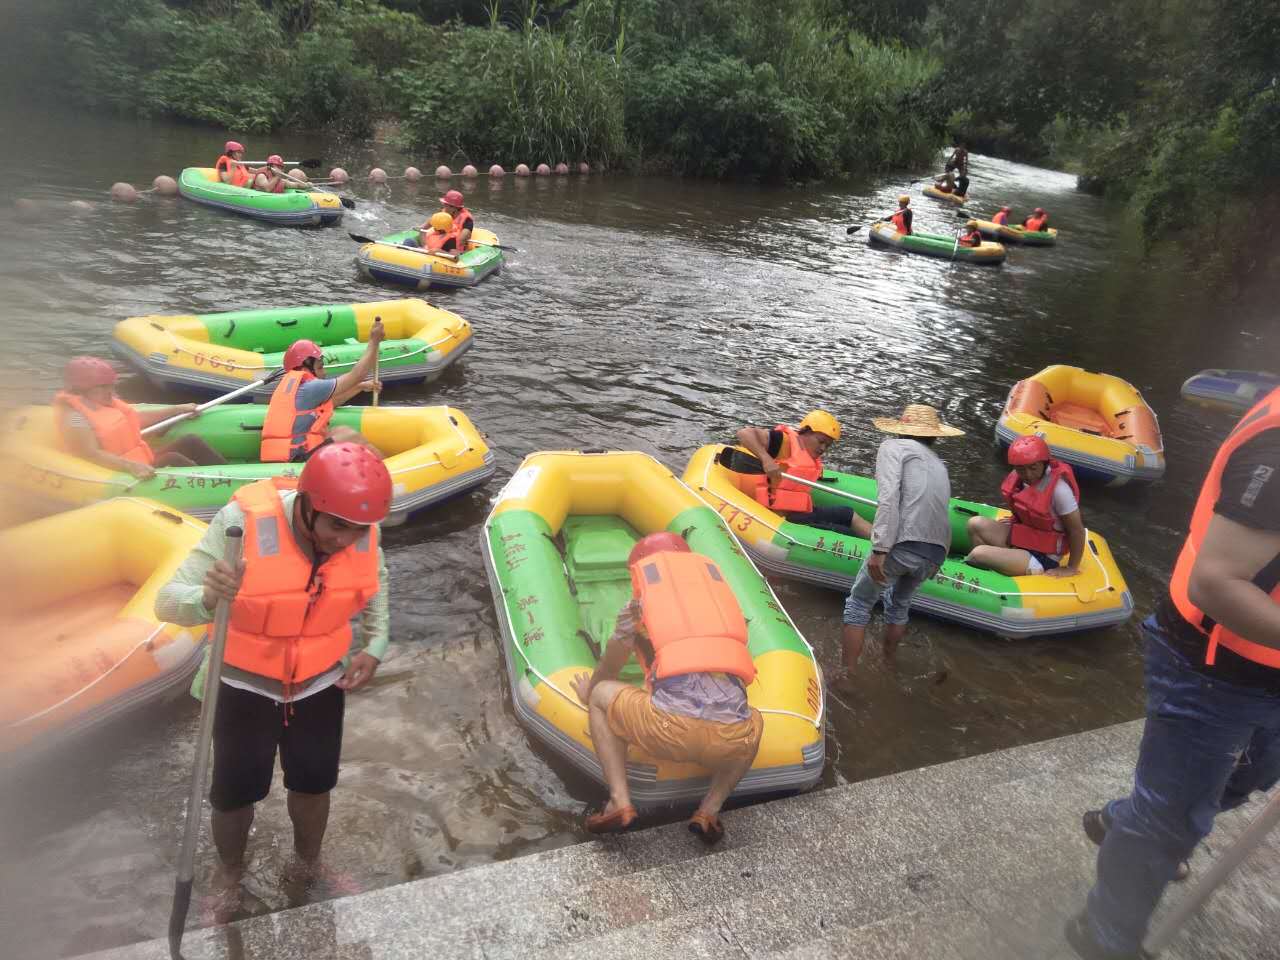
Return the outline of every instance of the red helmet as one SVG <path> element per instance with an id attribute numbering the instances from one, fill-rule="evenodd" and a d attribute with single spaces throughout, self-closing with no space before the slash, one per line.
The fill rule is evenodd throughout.
<path id="1" fill-rule="evenodd" d="M 244 148 L 242 144 L 237 141 L 229 140 L 224 145 L 224 153 L 227 154 L 238 151 L 243 152 Z"/>
<path id="2" fill-rule="evenodd" d="M 278 165 L 283 166 L 284 162 L 282 158 L 279 154 L 270 154 L 267 159 L 267 165 Z"/>
<path id="3" fill-rule="evenodd" d="M 285 352 L 283 356 L 282 365 L 289 372 L 302 369 L 305 362 L 310 359 L 323 359 L 323 354 L 320 348 L 314 341 L 303 339 L 294 342 Z"/>
<path id="4" fill-rule="evenodd" d="M 684 538 L 677 534 L 669 532 L 659 532 L 645 536 L 634 545 L 629 555 L 628 565 L 632 566 L 649 556 L 663 552 L 692 552 Z"/>
<path id="5" fill-rule="evenodd" d="M 1037 435 L 1023 435 L 1013 441 L 1008 450 L 1008 463 L 1013 466 L 1022 466 L 1051 460 L 1051 453 L 1045 440 Z"/>
<path id="6" fill-rule="evenodd" d="M 1035 207 L 1033 213 L 1036 214 L 1044 214 L 1045 210 L 1040 207 Z"/>
<path id="7" fill-rule="evenodd" d="M 385 464 L 368 448 L 359 443 L 343 442 L 320 445 L 307 460 L 296 487 L 300 493 L 307 493 L 313 510 L 340 518 L 354 524 L 369 525 L 382 521 L 388 515 L 392 493 L 392 481 Z"/>
<path id="8" fill-rule="evenodd" d="M 465 199 L 463 195 L 460 191 L 454 189 L 448 191 L 444 196 L 440 198 L 440 202 L 446 205 L 462 208 L 465 204 Z"/>
<path id="9" fill-rule="evenodd" d="M 76 356 L 69 360 L 64 369 L 64 383 L 67 389 L 78 392 L 102 386 L 113 385 L 118 381 L 118 375 L 115 369 L 108 361 L 92 356 Z"/>
<path id="10" fill-rule="evenodd" d="M 1000 207 L 1000 211 L 1003 212 L 1009 212 L 1011 211 L 1011 207 L 1007 205 Z"/>

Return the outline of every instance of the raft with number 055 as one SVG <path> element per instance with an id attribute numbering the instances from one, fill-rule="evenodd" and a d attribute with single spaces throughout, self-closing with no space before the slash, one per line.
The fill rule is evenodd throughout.
<path id="1" fill-rule="evenodd" d="M 966 523 L 973 517 L 1009 518 L 1009 511 L 955 498 L 949 502 L 953 551 L 933 579 L 923 584 L 912 602 L 912 609 L 1003 636 L 1023 637 L 1070 632 L 1123 623 L 1132 614 L 1133 599 L 1105 539 L 1089 530 L 1079 575 L 1060 579 L 1043 575 L 1013 577 L 969 565 L 962 560 L 970 547 Z M 870 542 L 859 537 L 794 523 L 757 501 L 751 493 L 759 477 L 732 472 L 717 459 L 728 447 L 717 443 L 699 449 L 690 460 L 683 480 L 720 514 L 748 554 L 764 571 L 847 592 L 870 552 Z M 850 507 L 869 522 L 875 518 L 876 488 L 874 479 L 825 469 L 821 481 L 825 489 L 811 491 L 815 507 Z"/>
<path id="2" fill-rule="evenodd" d="M 146 497 L 204 519 L 212 517 L 241 486 L 266 477 L 299 474 L 301 463 L 263 463 L 258 460 L 267 405 L 227 405 L 214 408 L 148 439 L 154 449 L 188 434 L 200 437 L 230 462 L 215 466 L 157 467 L 154 478 L 143 479 L 90 462 L 65 450 L 52 407 L 26 407 L 10 412 L 0 424 L 0 484 L 7 496 L 35 515 L 72 508 L 123 494 Z M 339 406 L 330 421 L 330 427 L 350 427 L 382 452 L 393 482 L 393 498 L 385 526 L 400 524 L 413 514 L 484 484 L 494 474 L 494 456 L 475 427 L 461 411 L 446 406 Z"/>
<path id="3" fill-rule="evenodd" d="M 1163 443 L 1157 415 L 1134 386 L 1114 375 L 1088 372 L 1078 367 L 1055 364 L 1013 385 L 995 429 L 996 441 L 1005 449 L 1019 436 L 1038 435 L 1046 441 L 1053 456 L 1071 465 L 1078 479 L 1118 486 L 1133 481 L 1152 481 L 1161 477 L 1166 470 Z"/>
<path id="4" fill-rule="evenodd" d="M 114 354 L 157 385 L 223 393 L 267 377 L 281 365 L 285 349 L 300 339 L 310 339 L 323 349 L 326 376 L 341 376 L 363 356 L 373 322 L 381 320 L 386 336 L 379 349 L 379 379 L 383 386 L 409 382 L 432 382 L 472 347 L 472 327 L 464 318 L 415 298 L 372 302 L 242 310 L 199 315 L 153 315 L 132 317 L 115 324 L 113 346 Z M 253 396 L 261 401 L 269 400 L 275 382 L 263 385 Z"/>
<path id="5" fill-rule="evenodd" d="M 339 195 L 317 190 L 286 189 L 283 193 L 272 193 L 222 182 L 214 168 L 189 167 L 181 171 L 177 182 L 179 194 L 186 199 L 202 205 L 279 225 L 294 226 L 320 226 L 334 224 L 341 220 L 344 211 Z"/>
<path id="6" fill-rule="evenodd" d="M 203 628 L 188 629 L 157 621 L 154 610 L 156 595 L 203 536 L 206 525 L 153 501 L 118 498 L 18 526 L 0 533 L 0 575 L 5 587 L 0 599 L 0 645 L 5 661 L 5 695 L 0 700 L 0 762 L 19 759 L 167 696 L 178 696 L 198 667 L 203 648 Z"/>
<path id="7" fill-rule="evenodd" d="M 471 287 L 501 270 L 504 260 L 496 235 L 490 231 L 478 228 L 473 231 L 466 251 L 456 257 L 432 253 L 420 247 L 404 246 L 405 241 L 415 240 L 420 232 L 415 228 L 381 238 L 378 242 L 362 244 L 354 259 L 361 275 L 373 280 L 420 291 L 433 287 Z"/>
<path id="8" fill-rule="evenodd" d="M 943 259 L 982 264 L 1000 264 L 1006 259 L 1006 250 L 1002 244 L 984 241 L 975 248 L 958 244 L 958 237 L 915 232 L 908 234 L 900 233 L 891 222 L 880 222 L 870 225 L 868 232 L 869 243 L 883 245 L 922 255 Z"/>
<path id="9" fill-rule="evenodd" d="M 720 517 L 654 458 L 635 452 L 545 452 L 528 455 L 499 495 L 480 537 L 498 618 L 514 707 L 521 722 L 545 746 L 599 783 L 604 782 L 588 729 L 587 711 L 571 686 L 576 675 L 593 671 L 612 635 L 618 613 L 633 596 L 628 560 L 632 546 L 644 535 L 665 530 L 682 535 L 694 552 L 710 558 L 734 593 L 748 626 L 748 648 L 758 672 L 746 689 L 748 701 L 764 718 L 764 734 L 754 764 L 734 790 L 737 796 L 811 787 L 819 780 L 824 763 L 824 707 L 822 678 L 813 652 L 750 559 L 739 548 Z M 633 802 L 647 804 L 696 800 L 708 789 L 708 773 L 698 766 L 659 760 L 630 748 L 627 770 Z M 642 668 L 632 659 L 619 678 L 638 686 L 643 684 Z"/>

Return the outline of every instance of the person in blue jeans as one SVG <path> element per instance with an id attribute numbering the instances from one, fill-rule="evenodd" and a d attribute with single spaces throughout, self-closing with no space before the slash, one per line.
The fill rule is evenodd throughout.
<path id="1" fill-rule="evenodd" d="M 890 659 L 905 633 L 911 599 L 922 583 L 934 576 L 947 556 L 951 535 L 949 511 L 950 487 L 948 469 L 931 447 L 937 438 L 962 436 L 963 431 L 942 422 L 935 408 L 922 404 L 909 404 L 900 418 L 878 417 L 872 422 L 879 431 L 892 435 L 879 446 L 876 465 L 877 508 L 870 538 L 872 553 L 858 573 L 844 607 L 842 642 L 844 666 L 852 675 L 864 646 L 866 629 L 876 603 L 883 598 L 885 625 L 883 652 Z"/>
<path id="2" fill-rule="evenodd" d="M 1148 924 L 1167 883 L 1185 872 L 1185 861 L 1212 829 L 1217 812 L 1241 806 L 1256 790 L 1268 790 L 1280 780 L 1280 392 L 1278 388 L 1248 412 L 1219 449 L 1203 485 L 1167 593 L 1141 627 L 1146 640 L 1146 718 L 1131 795 L 1084 814 L 1083 829 L 1100 846 L 1096 880 L 1084 911 L 1066 922 L 1066 939 L 1084 960 L 1140 960 Z"/>

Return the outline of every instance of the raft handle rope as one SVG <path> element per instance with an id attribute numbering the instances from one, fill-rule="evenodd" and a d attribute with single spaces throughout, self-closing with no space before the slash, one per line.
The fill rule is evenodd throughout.
<path id="1" fill-rule="evenodd" d="M 388 361 L 396 360 L 401 361 L 418 355 L 453 340 L 458 339 L 458 332 L 466 328 L 465 320 L 458 331 L 451 330 L 441 338 L 423 345 L 411 351 L 404 352 L 394 357 L 387 357 Z M 206 356 L 182 345 L 178 338 L 171 330 L 153 322 L 151 326 L 167 335 L 170 339 L 174 353 L 185 354 L 192 357 Z M 220 367 L 228 367 L 235 370 L 245 370 L 261 372 L 264 367 L 241 364 L 234 361 L 219 358 L 216 363 Z M 358 360 L 330 363 L 326 360 L 326 368 L 330 369 L 355 366 Z M 277 321 L 283 325 L 297 324 L 297 320 L 289 322 Z"/>
<path id="2" fill-rule="evenodd" d="M 776 708 L 755 707 L 760 713 L 788 716 L 810 723 L 817 729 L 821 729 L 825 710 L 825 688 L 821 666 L 810 644 L 791 619 L 789 614 L 778 600 L 767 580 L 746 552 L 742 550 L 742 555 L 757 573 L 773 599 L 808 651 L 817 674 L 819 697 L 819 705 L 816 718 L 792 711 Z M 588 707 L 582 704 L 576 696 L 571 696 L 555 684 L 533 664 L 519 642 L 503 590 L 502 606 L 511 639 L 510 646 L 519 653 L 528 672 L 566 701 L 584 712 L 588 712 Z M 494 576 L 494 582 L 500 584 L 494 552 L 486 546 L 486 551 Z M 495 505 L 503 500 L 507 488 L 520 472 L 516 471 L 494 500 Z M 717 517 L 733 544 L 737 547 L 737 542 L 727 524 L 717 513 Z M 701 499 L 694 490 L 672 474 L 672 478 L 697 499 Z M 486 535 L 490 529 L 490 521 L 486 518 L 485 527 Z M 641 455 L 657 462 L 655 458 L 643 453 Z M 513 689 L 513 696 L 519 696 L 518 692 Z"/>
<path id="3" fill-rule="evenodd" d="M 1076 591 L 1020 591 L 1015 594 L 998 590 L 944 574 L 940 567 L 935 579 L 1001 597 L 1017 596 L 1022 597 L 1063 597 L 1080 596 Z M 824 547 L 820 548 L 797 539 L 784 531 L 751 514 L 747 514 L 753 522 L 758 523 L 795 546 L 803 547 L 821 553 L 836 555 L 834 551 Z M 710 488 L 709 470 L 715 458 L 709 458 L 704 474 L 701 489 L 726 505 L 740 509 L 736 503 Z M 1103 576 L 1104 584 L 1094 590 L 1095 596 L 1113 589 L 1106 567 L 1097 561 Z M 875 506 L 875 501 L 850 494 L 855 498 Z M 1085 528 L 1086 542 L 1092 546 L 1090 531 Z M 1096 555 L 1096 548 L 1092 552 Z"/>
<path id="4" fill-rule="evenodd" d="M 21 719 L 8 724 L 8 728 L 17 728 L 33 722 L 59 709 L 83 695 L 104 680 L 128 661 L 139 650 L 149 646 L 168 624 L 161 623 L 145 638 L 136 644 L 118 661 L 104 672 L 83 687 L 65 697 L 60 701 Z"/>

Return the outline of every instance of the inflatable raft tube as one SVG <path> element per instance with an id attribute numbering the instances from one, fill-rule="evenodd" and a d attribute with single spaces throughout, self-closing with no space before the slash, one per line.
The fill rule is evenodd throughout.
<path id="1" fill-rule="evenodd" d="M 1133 481 L 1152 481 L 1160 478 L 1166 470 L 1163 443 L 1157 416 L 1136 388 L 1119 377 L 1065 365 L 1053 365 L 1014 385 L 995 428 L 996 441 L 1005 449 L 1019 436 L 1037 434 L 1045 439 L 1054 457 L 1072 465 L 1079 479 L 1117 486 Z"/>
<path id="2" fill-rule="evenodd" d="M 472 347 L 472 326 L 458 315 L 435 307 L 416 297 L 378 302 L 255 309 L 199 315 L 152 315 L 129 318 L 116 324 L 112 347 L 116 355 L 155 384 L 222 394 L 271 375 L 281 365 L 284 351 L 297 339 L 311 339 L 324 350 L 326 375 L 338 376 L 349 370 L 365 352 L 370 326 L 380 318 L 387 334 L 379 350 L 379 377 L 384 385 L 413 382 L 432 382 Z M 261 402 L 268 400 L 274 384 L 265 385 L 252 396 Z"/>
<path id="3" fill-rule="evenodd" d="M 870 225 L 868 232 L 868 243 L 887 246 L 913 253 L 943 259 L 980 264 L 996 265 L 1005 261 L 1006 251 L 1002 244 L 985 241 L 975 248 L 958 245 L 956 236 L 921 233 L 903 234 L 898 232 L 892 223 L 880 222 Z"/>
<path id="4" fill-rule="evenodd" d="M 754 764 L 735 789 L 736 796 L 809 788 L 818 782 L 824 763 L 824 694 L 821 674 L 812 650 L 751 560 L 740 551 L 722 519 L 658 462 L 644 453 L 534 453 L 526 458 L 500 494 L 484 526 L 481 541 L 499 623 L 514 709 L 529 733 L 544 746 L 603 786 L 604 780 L 588 731 L 586 709 L 570 686 L 575 674 L 592 671 L 611 635 L 618 612 L 633 595 L 626 560 L 633 544 L 644 534 L 666 530 L 683 534 L 693 550 L 714 559 L 735 593 L 749 626 L 749 648 L 759 673 L 747 690 L 748 701 L 765 717 L 764 735 Z M 632 749 L 626 763 L 633 801 L 645 805 L 697 800 L 708 789 L 708 773 L 696 765 L 662 761 Z M 632 660 L 620 678 L 638 686 L 644 684 L 640 669 Z"/>
<path id="5" fill-rule="evenodd" d="M 188 434 L 201 437 L 231 462 L 221 466 L 159 467 L 154 477 L 143 481 L 66 453 L 58 434 L 53 407 L 26 407 L 11 412 L 0 425 L 0 484 L 33 515 L 72 508 L 123 494 L 146 497 L 205 520 L 213 516 L 240 487 L 264 477 L 298 474 L 300 464 L 258 462 L 262 424 L 268 407 L 254 404 L 217 406 L 151 440 L 156 447 Z M 385 527 L 403 523 L 410 515 L 483 485 L 494 473 L 494 457 L 478 431 L 461 411 L 445 406 L 339 406 L 330 423 L 356 430 L 382 452 L 393 481 L 393 499 Z"/>
<path id="6" fill-rule="evenodd" d="M 967 199 L 967 195 L 963 195 L 945 192 L 932 185 L 928 185 L 923 188 L 922 193 L 927 197 L 959 206 L 963 205 Z"/>
<path id="7" fill-rule="evenodd" d="M 1263 397 L 1280 386 L 1280 375 L 1263 371 L 1208 369 L 1199 372 L 1186 380 L 1181 387 L 1181 394 L 1183 398 L 1203 406 L 1238 414 L 1249 410 Z"/>
<path id="8" fill-rule="evenodd" d="M 922 585 L 912 602 L 912 609 L 1005 637 L 1022 638 L 1099 628 L 1123 622 L 1132 614 L 1133 602 L 1126 583 L 1103 536 L 1087 531 L 1087 547 L 1079 575 L 1065 579 L 1037 576 L 1012 577 L 968 565 L 962 559 L 969 549 L 967 522 L 973 515 L 1001 518 L 1010 513 L 984 504 L 954 499 L 950 503 L 952 554 L 934 578 Z M 715 461 L 724 445 L 713 444 L 696 451 L 685 472 L 684 481 L 724 519 L 748 555 L 766 572 L 847 592 L 870 552 L 869 542 L 850 533 L 844 534 L 793 523 L 761 504 L 739 486 L 741 477 Z M 815 506 L 850 506 L 868 521 L 874 518 L 876 495 L 875 479 L 826 470 L 821 482 L 831 490 L 813 490 Z M 853 501 L 834 491 L 854 495 Z"/>
<path id="9" fill-rule="evenodd" d="M 229 185 L 220 181 L 214 168 L 189 167 L 183 170 L 178 179 L 178 189 L 181 196 L 196 203 L 271 223 L 290 226 L 321 226 L 339 222 L 344 214 L 338 195 L 314 190 L 290 190 L 277 194 Z"/>
<path id="10" fill-rule="evenodd" d="M 423 292 L 431 287 L 473 287 L 489 276 L 500 271 L 504 261 L 503 252 L 496 246 L 498 239 L 490 230 L 474 229 L 467 251 L 455 260 L 414 247 L 401 246 L 403 242 L 417 237 L 418 230 L 410 229 L 361 246 L 355 258 L 359 273 L 368 279 Z"/>
<path id="11" fill-rule="evenodd" d="M 1057 228 L 1050 228 L 1044 231 L 1029 231 L 1020 226 L 1002 225 L 987 220 L 971 219 L 966 225 L 971 229 L 976 229 L 985 237 L 1003 242 L 1017 243 L 1029 246 L 1048 246 L 1056 244 L 1058 233 Z"/>

